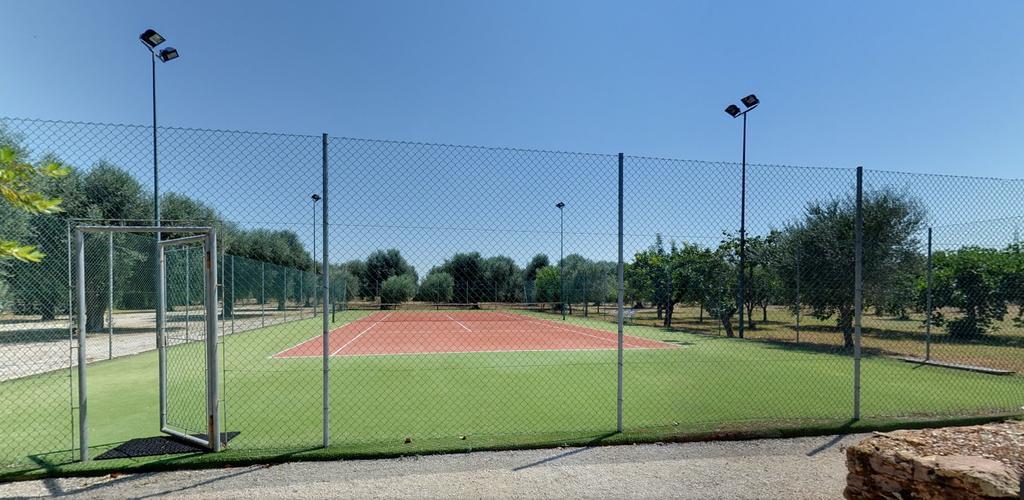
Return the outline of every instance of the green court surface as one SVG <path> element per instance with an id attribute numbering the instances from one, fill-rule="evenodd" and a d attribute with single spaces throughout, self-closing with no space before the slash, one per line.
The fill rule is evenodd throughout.
<path id="1" fill-rule="evenodd" d="M 624 351 L 623 434 L 616 434 L 617 355 L 615 350 L 490 352 L 332 357 L 330 361 L 330 447 L 322 449 L 322 361 L 317 358 L 276 359 L 271 356 L 320 334 L 319 318 L 287 323 L 225 337 L 222 346 L 224 431 L 240 432 L 224 453 L 71 464 L 76 455 L 71 392 L 77 380 L 68 370 L 0 383 L 3 399 L 15 403 L 0 408 L 0 479 L 46 474 L 144 467 L 204 466 L 259 461 L 393 455 L 477 449 L 681 439 L 743 433 L 759 435 L 830 432 L 911 424 L 964 417 L 1020 414 L 1024 405 L 1024 376 L 997 376 L 907 363 L 884 357 L 866 357 L 862 363 L 862 421 L 853 423 L 853 358 L 847 353 L 665 330 L 646 326 L 627 326 L 626 334 L 675 344 L 675 348 Z M 90 452 L 93 457 L 128 439 L 159 435 L 156 351 L 88 365 Z M 200 390 L 204 381 L 200 372 L 171 378 L 171 393 Z M 202 344 L 192 343 L 170 349 L 171 360 L 202 356 Z M 570 317 L 567 323 L 614 331 L 614 323 Z M 332 329 L 371 313 L 364 311 L 339 314 Z M 198 405 L 191 408 L 170 408 L 171 412 L 202 412 Z M 534 313 L 538 318 L 555 319 L 553 315 Z"/>

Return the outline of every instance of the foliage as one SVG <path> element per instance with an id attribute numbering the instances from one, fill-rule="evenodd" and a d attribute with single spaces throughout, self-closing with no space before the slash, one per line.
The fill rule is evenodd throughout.
<path id="1" fill-rule="evenodd" d="M 546 266 L 537 270 L 535 282 L 535 296 L 536 302 L 547 303 L 561 303 L 560 275 L 558 268 L 551 266 Z"/>
<path id="2" fill-rule="evenodd" d="M 411 300 L 416 293 L 416 280 L 414 276 L 410 274 L 402 274 L 404 275 L 391 276 L 384 280 L 381 285 L 380 297 L 382 308 L 386 304 L 399 304 Z"/>
<path id="3" fill-rule="evenodd" d="M 362 297 L 370 299 L 383 295 L 382 283 L 392 276 L 411 275 L 415 286 L 416 274 L 415 270 L 401 255 L 400 251 L 394 248 L 386 250 L 379 250 L 370 254 L 366 260 L 362 276 Z M 386 302 L 381 296 L 382 302 Z"/>
<path id="4" fill-rule="evenodd" d="M 994 322 L 1002 320 L 1007 313 L 1006 284 L 1007 254 L 995 249 L 974 247 L 967 247 L 951 252 L 939 252 L 933 255 L 932 297 L 935 310 L 933 317 L 934 325 L 945 325 L 950 337 L 968 338 L 977 336 L 991 330 Z M 947 319 L 941 308 L 954 307 L 961 313 L 956 319 Z"/>
<path id="5" fill-rule="evenodd" d="M 0 196 L 9 204 L 16 209 L 35 214 L 53 214 L 62 210 L 60 206 L 62 198 L 44 195 L 33 181 L 38 177 L 60 178 L 67 176 L 71 170 L 55 161 L 45 162 L 35 167 L 24 160 L 24 150 L 9 146 L 0 146 Z M 32 245 L 25 245 L 13 240 L 0 238 L 0 259 L 11 258 L 26 262 L 39 262 L 46 255 Z"/>
<path id="6" fill-rule="evenodd" d="M 782 235 L 787 247 L 783 254 L 792 255 L 798 254 L 805 265 L 798 267 L 780 266 L 780 279 L 786 288 L 794 290 L 798 279 L 804 292 L 800 295 L 802 303 L 810 307 L 813 315 L 822 320 L 835 317 L 838 328 L 842 331 L 845 348 L 853 347 L 854 287 L 854 232 L 856 209 L 854 198 L 846 198 L 822 202 L 813 202 L 808 205 L 803 219 L 787 227 Z M 919 243 L 915 236 L 923 226 L 924 212 L 916 199 L 888 190 L 865 192 L 863 196 L 863 278 L 865 287 L 886 287 L 899 275 L 891 270 L 910 267 L 909 261 L 915 253 Z"/>
<path id="7" fill-rule="evenodd" d="M 419 299 L 425 301 L 437 303 L 447 303 L 452 301 L 454 288 L 454 280 L 450 274 L 442 271 L 436 271 L 428 274 L 421 284 L 419 290 Z"/>

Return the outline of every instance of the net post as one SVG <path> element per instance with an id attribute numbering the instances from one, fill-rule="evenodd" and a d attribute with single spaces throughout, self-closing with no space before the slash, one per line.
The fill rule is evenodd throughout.
<path id="1" fill-rule="evenodd" d="M 85 262 L 84 233 L 76 227 L 74 236 L 75 240 L 76 264 L 76 279 L 78 342 L 77 360 L 78 364 L 78 387 L 80 459 L 83 463 L 89 461 L 88 408 L 86 360 L 86 327 L 87 321 L 85 283 Z"/>
<path id="2" fill-rule="evenodd" d="M 623 328 L 624 306 L 624 271 L 623 248 L 623 179 L 624 153 L 618 153 L 618 225 L 617 292 L 617 402 L 616 431 L 621 433 L 623 428 L 623 349 L 624 341 Z"/>
<path id="3" fill-rule="evenodd" d="M 328 303 L 330 299 L 329 287 L 328 244 L 329 229 L 328 218 L 328 134 L 322 133 L 322 140 L 322 237 L 323 241 L 322 248 L 322 260 L 323 266 L 322 281 L 324 304 Z M 323 414 L 322 445 L 325 447 L 329 446 L 330 438 L 330 414 L 329 385 L 330 381 L 329 348 L 329 320 L 327 310 L 324 306 L 321 310 L 322 316 L 322 340 L 323 388 Z M 315 269 L 315 254 L 314 256 L 314 271 Z"/>
<path id="4" fill-rule="evenodd" d="M 861 417 L 861 336 L 862 332 L 861 325 L 863 285 L 862 281 L 863 233 L 863 167 L 858 166 L 856 170 L 856 203 L 855 226 L 855 264 L 854 315 L 854 397 L 853 419 L 858 421 Z"/>

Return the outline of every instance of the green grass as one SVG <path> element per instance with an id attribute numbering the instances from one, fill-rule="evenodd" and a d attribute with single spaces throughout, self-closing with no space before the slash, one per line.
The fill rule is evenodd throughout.
<path id="1" fill-rule="evenodd" d="M 138 469 L 346 457 L 360 457 L 569 444 L 606 443 L 703 438 L 718 435 L 753 436 L 847 431 L 952 421 L 959 417 L 1019 414 L 1024 403 L 1024 377 L 987 375 L 936 367 L 914 365 L 879 356 L 863 359 L 863 420 L 852 424 L 853 361 L 848 355 L 774 343 L 664 330 L 647 326 L 628 326 L 626 334 L 676 343 L 680 348 L 665 350 L 626 350 L 624 358 L 624 434 L 615 434 L 616 402 L 616 352 L 610 351 L 481 353 L 331 358 L 331 448 L 321 449 L 321 359 L 270 359 L 273 354 L 318 334 L 321 322 L 311 319 L 274 326 L 224 338 L 224 430 L 241 432 L 225 453 L 71 464 L 73 445 L 69 387 L 76 382 L 64 372 L 0 383 L 0 400 L 13 402 L 0 408 L 0 463 L 17 462 L 0 472 L 0 479 L 34 477 L 43 474 L 95 473 L 117 469 Z M 90 432 L 93 456 L 127 439 L 158 435 L 156 352 L 151 352 L 88 365 Z M 171 395 L 200 394 L 202 380 L 196 377 L 172 379 Z M 171 350 L 172 365 L 200 353 L 200 345 L 184 345 Z M 616 326 L 597 319 L 570 318 L 571 322 L 609 331 Z M 201 416 L 201 404 L 178 404 L 172 411 L 183 409 Z M 367 313 L 351 312 L 339 315 L 336 326 Z"/>

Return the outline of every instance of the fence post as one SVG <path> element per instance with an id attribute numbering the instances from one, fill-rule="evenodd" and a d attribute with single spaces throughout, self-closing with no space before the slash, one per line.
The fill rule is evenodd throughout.
<path id="1" fill-rule="evenodd" d="M 855 226 L 855 266 L 854 315 L 854 402 L 853 420 L 859 420 L 861 415 L 861 334 L 862 298 L 863 289 L 862 276 L 863 230 L 863 167 L 858 166 L 856 172 L 856 203 Z"/>
<path id="2" fill-rule="evenodd" d="M 85 265 L 84 233 L 76 228 L 75 233 L 77 305 L 78 345 L 77 357 L 78 361 L 78 392 L 79 414 L 80 460 L 84 462 L 89 460 L 88 441 L 88 403 L 86 377 L 86 322 Z"/>
<path id="3" fill-rule="evenodd" d="M 617 417 L 616 430 L 621 433 L 623 428 L 623 346 L 624 342 L 623 329 L 624 303 L 624 272 L 623 249 L 623 174 L 624 154 L 619 152 L 618 159 L 618 231 L 617 286 L 617 405 Z"/>
<path id="4" fill-rule="evenodd" d="M 801 304 L 800 281 L 800 249 L 799 242 L 795 253 L 796 261 L 796 335 L 796 343 L 800 343 L 800 327 L 802 303 Z"/>
<path id="5" fill-rule="evenodd" d="M 234 267 L 235 257 L 236 256 L 232 255 L 230 261 L 230 276 L 231 284 L 230 282 L 231 305 L 231 333 L 234 334 L 235 332 L 235 325 L 234 318 L 235 308 L 237 305 L 235 298 L 235 288 L 234 286 L 235 282 Z"/>
<path id="6" fill-rule="evenodd" d="M 186 343 L 190 341 L 190 304 L 191 300 L 190 287 L 190 259 L 191 261 L 189 246 L 185 245 L 185 255 L 186 266 L 185 273 L 185 287 L 186 291 L 185 308 L 185 339 Z"/>
<path id="7" fill-rule="evenodd" d="M 114 306 L 113 283 L 113 233 L 109 231 L 108 236 L 108 360 L 112 358 L 113 324 L 113 310 Z"/>
<path id="8" fill-rule="evenodd" d="M 266 301 L 265 294 L 265 263 L 261 261 L 261 292 L 260 296 L 261 314 L 261 327 L 265 327 L 265 305 Z"/>
<path id="9" fill-rule="evenodd" d="M 931 328 L 933 315 L 932 292 L 932 276 L 933 270 L 932 247 L 932 228 L 928 226 L 927 235 L 927 264 L 926 287 L 926 340 L 925 361 L 930 360 Z"/>
<path id="10" fill-rule="evenodd" d="M 329 300 L 328 231 L 328 134 L 322 133 L 322 197 L 323 223 L 322 236 L 323 240 L 322 249 L 322 258 L 324 269 L 322 276 L 323 295 L 326 304 Z M 329 422 L 330 416 L 329 393 L 329 324 L 327 311 L 325 306 L 322 310 L 323 377 L 323 447 L 329 446 L 330 437 Z"/>

